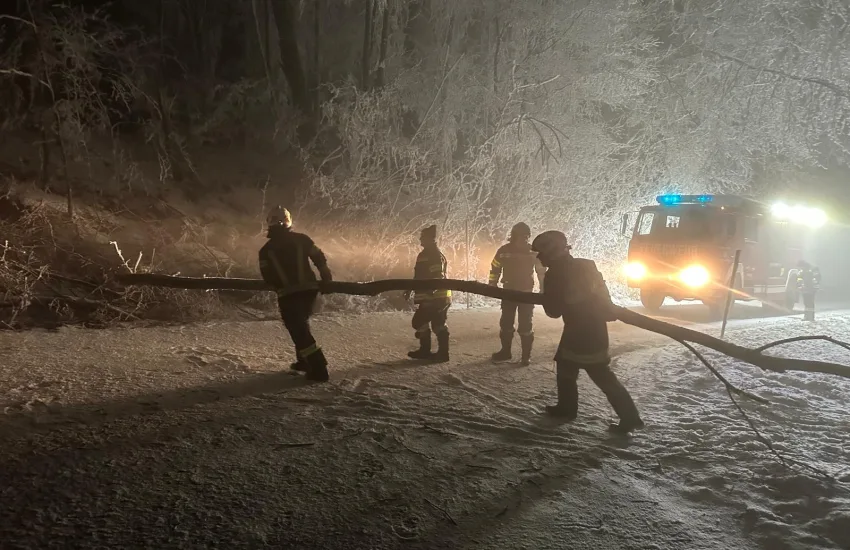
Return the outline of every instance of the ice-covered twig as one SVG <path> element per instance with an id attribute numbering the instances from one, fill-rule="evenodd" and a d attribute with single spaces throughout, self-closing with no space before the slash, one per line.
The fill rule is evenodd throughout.
<path id="1" fill-rule="evenodd" d="M 690 351 L 723 383 L 732 403 L 747 423 L 757 438 L 777 459 L 786 468 L 793 469 L 792 464 L 814 473 L 821 477 L 830 481 L 835 481 L 836 477 L 829 473 L 814 466 L 798 460 L 784 456 L 778 452 L 767 437 L 763 435 L 749 416 L 740 405 L 735 398 L 735 394 L 749 398 L 761 403 L 768 404 L 769 402 L 764 399 L 739 389 L 726 380 L 708 361 L 703 355 L 690 344 L 681 340 L 677 340 Z"/>
<path id="2" fill-rule="evenodd" d="M 762 404 L 769 404 L 769 400 L 741 389 L 735 386 L 731 383 L 715 368 L 711 365 L 705 357 L 690 344 L 682 340 L 677 339 L 678 342 L 684 346 L 696 356 L 711 372 L 716 378 L 722 382 L 728 391 L 747 398 Z"/>
<path id="3" fill-rule="evenodd" d="M 425 502 L 438 511 L 442 513 L 442 515 L 454 525 L 457 526 L 458 524 L 457 522 L 446 509 L 439 506 L 435 504 L 431 501 L 425 497 Z"/>
<path id="4" fill-rule="evenodd" d="M 777 346 L 800 341 L 809 341 L 820 340 L 829 342 L 844 348 L 850 351 L 850 344 L 825 335 L 810 335 L 808 336 L 799 336 L 785 339 L 768 343 L 755 349 L 760 353 Z"/>

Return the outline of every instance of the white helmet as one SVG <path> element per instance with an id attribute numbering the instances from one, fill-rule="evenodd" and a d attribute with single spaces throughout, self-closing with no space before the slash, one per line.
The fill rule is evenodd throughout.
<path id="1" fill-rule="evenodd" d="M 289 228 L 292 226 L 292 218 L 290 213 L 287 209 L 280 206 L 275 206 L 270 212 L 267 218 L 267 224 L 269 228 L 279 225 Z"/>

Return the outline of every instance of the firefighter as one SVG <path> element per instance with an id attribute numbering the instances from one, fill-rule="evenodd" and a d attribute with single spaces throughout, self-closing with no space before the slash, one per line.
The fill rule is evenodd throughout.
<path id="1" fill-rule="evenodd" d="M 288 210 L 279 206 L 271 211 L 267 219 L 269 241 L 259 250 L 259 263 L 263 280 L 276 289 L 281 318 L 295 346 L 297 361 L 290 366 L 293 370 L 306 373 L 306 379 L 322 382 L 329 380 L 326 357 L 312 335 L 309 323 L 319 291 L 316 275 L 309 264 L 311 260 L 318 270 L 322 281 L 332 281 L 332 275 L 328 267 L 326 257 L 309 236 L 292 231 L 292 218 Z"/>
<path id="2" fill-rule="evenodd" d="M 531 245 L 542 264 L 548 268 L 542 294 L 544 309 L 548 316 L 554 318 L 563 317 L 564 328 L 555 358 L 558 404 L 546 407 L 547 414 L 570 421 L 577 417 L 578 403 L 577 378 L 581 370 L 585 370 L 591 379 L 606 396 L 619 418 L 619 424 L 610 424 L 610 431 L 625 434 L 644 425 L 630 395 L 610 369 L 609 340 L 607 322 L 615 319 L 609 293 L 601 274 L 592 260 L 573 258 L 566 237 L 561 231 L 547 231 L 537 236 Z"/>
<path id="3" fill-rule="evenodd" d="M 538 259 L 536 253 L 532 251 L 530 243 L 531 231 L 527 224 L 520 222 L 512 227 L 508 243 L 499 248 L 491 264 L 489 284 L 497 287 L 501 278 L 504 289 L 532 292 L 534 288 L 534 275 L 535 271 L 542 290 L 545 269 Z M 520 337 L 521 349 L 521 364 L 525 366 L 529 365 L 534 337 L 532 321 L 534 309 L 534 304 L 524 304 L 503 300 L 501 304 L 500 333 L 501 349 L 492 355 L 493 362 L 511 361 L 515 318 L 518 318 L 517 331 Z"/>
<path id="4" fill-rule="evenodd" d="M 798 261 L 797 283 L 797 287 L 802 296 L 805 309 L 804 320 L 811 321 L 815 321 L 815 296 L 820 286 L 821 277 L 820 270 L 816 267 L 803 260 Z"/>
<path id="5" fill-rule="evenodd" d="M 407 353 L 410 358 L 445 362 L 449 361 L 449 331 L 446 323 L 448 310 L 451 304 L 451 290 L 435 290 L 433 291 L 415 291 L 414 302 L 418 307 L 412 319 L 412 325 L 420 344 L 420 349 Z M 417 258 L 414 273 L 414 279 L 445 279 L 447 272 L 447 260 L 438 248 L 436 240 L 437 234 L 436 225 L 431 225 L 421 230 L 420 241 L 422 249 Z M 438 349 L 436 353 L 432 353 L 432 330 L 436 335 Z M 412 292 L 406 291 L 404 296 L 408 301 Z"/>

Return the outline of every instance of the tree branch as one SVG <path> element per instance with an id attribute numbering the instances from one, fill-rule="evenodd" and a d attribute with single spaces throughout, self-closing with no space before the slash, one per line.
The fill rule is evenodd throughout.
<path id="1" fill-rule="evenodd" d="M 758 66 L 752 64 L 742 59 L 704 48 L 704 52 L 729 61 L 735 62 L 748 69 L 773 74 L 791 80 L 808 83 L 820 86 L 829 90 L 841 97 L 850 99 L 850 91 L 846 90 L 838 85 L 825 79 L 814 77 L 801 76 L 778 69 Z"/>
<path id="2" fill-rule="evenodd" d="M 769 404 L 768 400 L 736 387 L 730 382 L 713 367 L 703 355 L 699 352 L 689 343 L 682 340 L 678 340 L 679 342 L 696 356 L 726 388 L 729 393 L 734 393 L 762 404 Z"/>
<path id="3" fill-rule="evenodd" d="M 814 335 L 812 336 L 800 336 L 777 341 L 766 344 L 756 349 L 756 351 L 761 352 L 777 346 L 795 342 L 804 341 L 820 340 L 829 342 L 844 348 L 850 351 L 850 344 L 828 336 L 820 335 Z"/>
<path id="4" fill-rule="evenodd" d="M 810 471 L 822 478 L 833 480 L 837 477 L 821 469 L 801 461 L 791 458 L 786 457 L 779 453 L 768 438 L 762 434 L 753 421 L 736 400 L 733 393 L 755 400 L 761 403 L 769 403 L 764 399 L 739 389 L 730 383 L 710 364 L 706 358 L 691 345 L 683 341 L 679 342 L 690 351 L 724 384 L 730 399 L 735 407 L 744 419 L 757 438 L 783 466 L 793 470 L 792 465 L 798 466 Z"/>
<path id="5" fill-rule="evenodd" d="M 828 374 L 850 379 L 850 366 L 833 363 L 786 358 L 764 355 L 759 351 L 720 340 L 710 335 L 654 319 L 619 306 L 613 306 L 616 318 L 627 324 L 670 337 L 675 340 L 695 343 L 766 370 L 775 372 L 798 371 Z M 446 279 L 416 280 L 403 279 L 373 281 L 366 283 L 333 281 L 319 283 L 319 290 L 324 294 L 338 293 L 355 295 L 372 296 L 392 291 L 445 289 L 529 304 L 542 304 L 542 294 L 508 290 L 473 281 Z M 157 286 L 188 289 L 260 291 L 274 290 L 263 281 L 255 279 L 173 277 L 166 275 L 146 273 L 141 274 L 123 273 L 116 276 L 117 281 L 126 285 Z"/>

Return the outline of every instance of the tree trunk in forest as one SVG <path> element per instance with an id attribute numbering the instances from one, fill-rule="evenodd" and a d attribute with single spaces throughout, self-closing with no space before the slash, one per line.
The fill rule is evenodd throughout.
<path id="1" fill-rule="evenodd" d="M 321 104 L 320 90 L 319 89 L 322 82 L 321 69 L 321 18 L 322 0 L 315 0 L 314 5 L 313 34 L 314 34 L 313 55 L 313 73 L 314 105 L 318 108 Z"/>
<path id="2" fill-rule="evenodd" d="M 409 56 L 413 54 L 415 50 L 416 43 L 414 39 L 415 29 L 415 23 L 414 23 L 419 16 L 422 8 L 421 4 L 421 0 L 408 0 L 408 13 L 404 31 L 404 55 Z"/>
<path id="3" fill-rule="evenodd" d="M 278 30 L 281 61 L 282 68 L 290 89 L 293 105 L 305 115 L 310 115 L 313 111 L 302 61 L 297 39 L 297 21 L 295 0 L 272 0 L 272 10 Z"/>
<path id="4" fill-rule="evenodd" d="M 362 65 L 361 86 L 363 90 L 368 90 L 371 84 L 370 80 L 371 72 L 372 42 L 373 17 L 374 7 L 374 0 L 367 0 L 367 4 L 364 21 L 364 37 L 362 53 Z"/>
<path id="5" fill-rule="evenodd" d="M 497 16 L 495 19 L 495 30 L 496 40 L 493 57 L 493 92 L 498 94 L 498 68 L 501 45 L 501 29 L 499 19 Z"/>
<path id="6" fill-rule="evenodd" d="M 379 60 L 376 79 L 376 87 L 381 88 L 386 85 L 385 67 L 387 56 L 388 45 L 390 30 L 390 6 L 388 1 L 384 7 L 382 21 L 381 35 L 379 55 Z"/>
<path id="7" fill-rule="evenodd" d="M 39 175 L 39 184 L 43 190 L 48 191 L 50 183 L 50 172 L 51 156 L 50 139 L 48 129 L 48 123 L 44 122 L 44 116 L 43 115 L 39 124 L 41 136 L 40 153 L 41 161 Z"/>
<path id="8" fill-rule="evenodd" d="M 669 337 L 675 340 L 691 342 L 713 349 L 721 353 L 764 369 L 776 372 L 796 371 L 821 373 L 850 378 L 850 366 L 818 361 L 794 359 L 765 355 L 759 351 L 720 340 L 710 335 L 648 317 L 619 306 L 613 306 L 616 317 L 624 323 Z M 320 292 L 324 294 L 336 293 L 371 296 L 390 291 L 447 289 L 528 304 L 542 304 L 542 294 L 508 290 L 473 281 L 445 279 L 416 280 L 404 279 L 375 281 L 367 283 L 333 281 L 319 283 Z M 272 291 L 271 287 L 260 279 L 200 278 L 177 277 L 155 274 L 117 274 L 117 280 L 125 285 L 157 286 L 190 289 L 211 289 L 257 291 Z"/>

